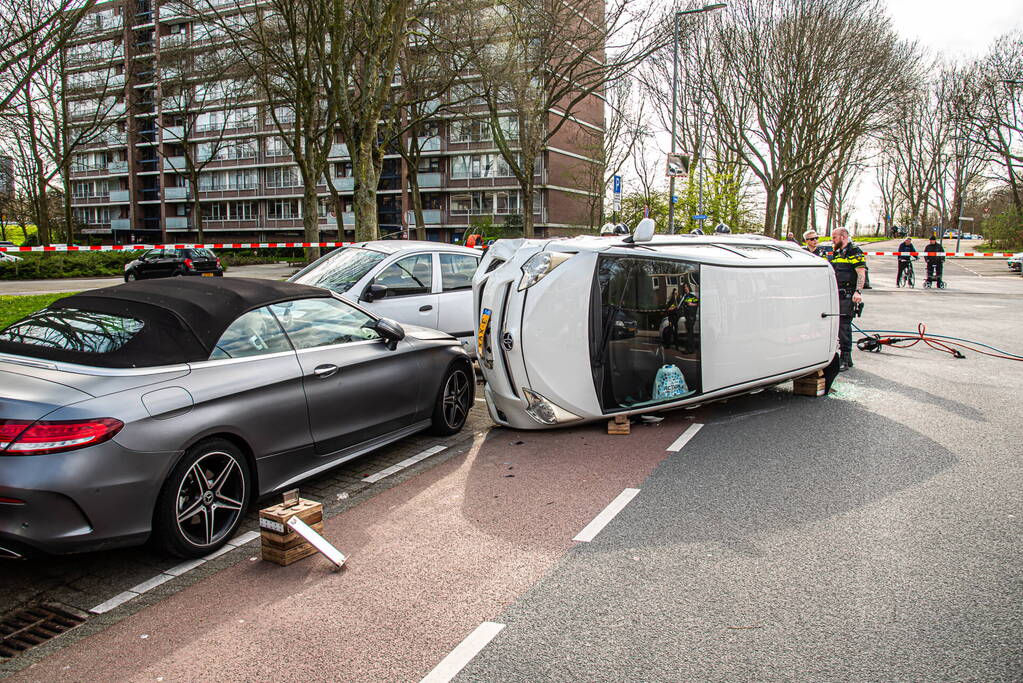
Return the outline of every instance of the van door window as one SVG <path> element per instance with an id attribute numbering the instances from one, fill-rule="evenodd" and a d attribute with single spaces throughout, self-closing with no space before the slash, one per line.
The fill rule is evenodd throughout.
<path id="1" fill-rule="evenodd" d="M 609 411 L 677 401 L 701 391 L 700 344 L 700 273 L 698 265 L 681 261 L 655 258 L 603 256 L 598 260 L 597 283 L 594 293 L 599 299 L 591 320 L 591 352 L 593 356 L 594 379 L 603 408 Z"/>

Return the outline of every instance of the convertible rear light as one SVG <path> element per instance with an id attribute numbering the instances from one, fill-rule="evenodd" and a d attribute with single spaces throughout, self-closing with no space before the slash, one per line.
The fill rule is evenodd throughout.
<path id="1" fill-rule="evenodd" d="M 194 268 L 192 260 L 189 258 L 185 258 L 184 261 L 185 266 L 190 270 L 193 270 Z"/>
<path id="2" fill-rule="evenodd" d="M 124 425 L 121 421 L 113 418 L 98 418 L 97 419 L 66 421 L 31 421 L 0 420 L 0 452 L 9 455 L 36 455 L 67 451 L 99 444 L 113 438 Z"/>
<path id="3" fill-rule="evenodd" d="M 221 261 L 219 257 L 216 257 L 216 263 L 217 267 L 220 267 L 221 265 Z"/>

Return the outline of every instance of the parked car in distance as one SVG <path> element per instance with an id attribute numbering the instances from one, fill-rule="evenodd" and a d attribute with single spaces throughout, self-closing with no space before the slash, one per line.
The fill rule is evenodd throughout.
<path id="1" fill-rule="evenodd" d="M 212 250 L 203 248 L 184 248 L 180 249 L 168 248 L 166 249 L 151 249 L 143 252 L 138 258 L 124 265 L 124 278 L 126 282 L 145 279 L 182 276 L 223 277 L 224 270 L 219 259 Z"/>
<path id="2" fill-rule="evenodd" d="M 136 282 L 68 296 L 0 331 L 0 556 L 19 557 L 28 549 L 64 553 L 143 543 L 152 533 L 171 553 L 194 558 L 213 552 L 231 538 L 253 500 L 424 429 L 450 435 L 461 429 L 475 396 L 471 361 L 457 342 L 444 333 L 377 318 L 326 289 L 248 278 Z"/>
<path id="3" fill-rule="evenodd" d="M 23 259 L 15 254 L 5 251 L 0 251 L 0 262 L 13 262 L 20 261 Z M 0 241 L 0 247 L 16 247 L 15 243 L 8 241 Z"/>
<path id="4" fill-rule="evenodd" d="M 471 356 L 473 349 L 474 327 L 472 301 L 472 278 L 483 254 L 480 250 L 435 242 L 383 240 L 359 243 L 330 252 L 292 276 L 288 281 L 330 289 L 347 300 L 362 306 L 375 315 L 391 318 L 397 321 L 440 330 L 458 338 Z"/>
<path id="5" fill-rule="evenodd" d="M 698 404 L 758 389 L 826 368 L 836 370 L 838 294 L 830 263 L 792 244 L 754 235 L 653 235 L 653 220 L 643 219 L 635 235 L 622 238 L 581 237 L 564 240 L 500 240 L 488 251 L 473 281 L 479 364 L 486 381 L 485 396 L 493 420 L 502 425 L 523 429 L 540 429 Z"/>
<path id="6" fill-rule="evenodd" d="M 1007 259 L 1007 263 L 1008 267 L 1011 271 L 1019 271 L 1023 270 L 1023 252 L 1016 253 Z"/>

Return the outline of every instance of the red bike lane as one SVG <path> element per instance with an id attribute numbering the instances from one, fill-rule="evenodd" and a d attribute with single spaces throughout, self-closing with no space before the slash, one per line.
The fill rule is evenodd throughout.
<path id="1" fill-rule="evenodd" d="M 635 426 L 631 436 L 607 436 L 603 424 L 556 431 L 527 433 L 496 429 L 477 439 L 469 450 L 376 495 L 326 521 L 324 535 L 349 557 L 345 571 L 332 573 L 325 559 L 316 556 L 286 568 L 245 560 L 60 651 L 12 677 L 21 681 L 178 681 L 333 680 L 386 681 L 419 680 L 483 621 L 492 620 L 540 579 L 575 544 L 571 539 L 625 488 L 639 486 L 667 454 L 665 449 L 690 422 L 675 414 L 657 426 Z"/>

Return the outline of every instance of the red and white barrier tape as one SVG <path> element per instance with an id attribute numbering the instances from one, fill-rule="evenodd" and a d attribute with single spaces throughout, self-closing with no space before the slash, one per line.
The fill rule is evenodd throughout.
<path id="1" fill-rule="evenodd" d="M 329 247 L 349 246 L 355 242 L 267 242 L 265 243 L 220 243 L 198 244 L 185 243 L 171 244 L 136 244 L 114 245 L 64 245 L 42 246 L 0 246 L 0 251 L 13 252 L 68 252 L 91 251 L 136 251 L 152 249 L 167 249 L 202 248 L 226 250 L 233 249 Z M 935 255 L 949 257 L 994 258 L 1013 257 L 1013 252 L 938 252 L 933 254 L 926 252 L 863 251 L 866 256 L 922 256 Z"/>
<path id="2" fill-rule="evenodd" d="M 318 247 L 336 247 L 354 244 L 354 242 L 269 242 L 265 243 L 221 243 L 199 244 L 182 243 L 174 244 L 136 244 L 114 245 L 65 245 L 20 247 L 0 246 L 0 251 L 17 252 L 68 252 L 91 251 L 138 251 L 152 249 L 174 249 L 197 248 L 220 249 L 291 248 Z"/>

